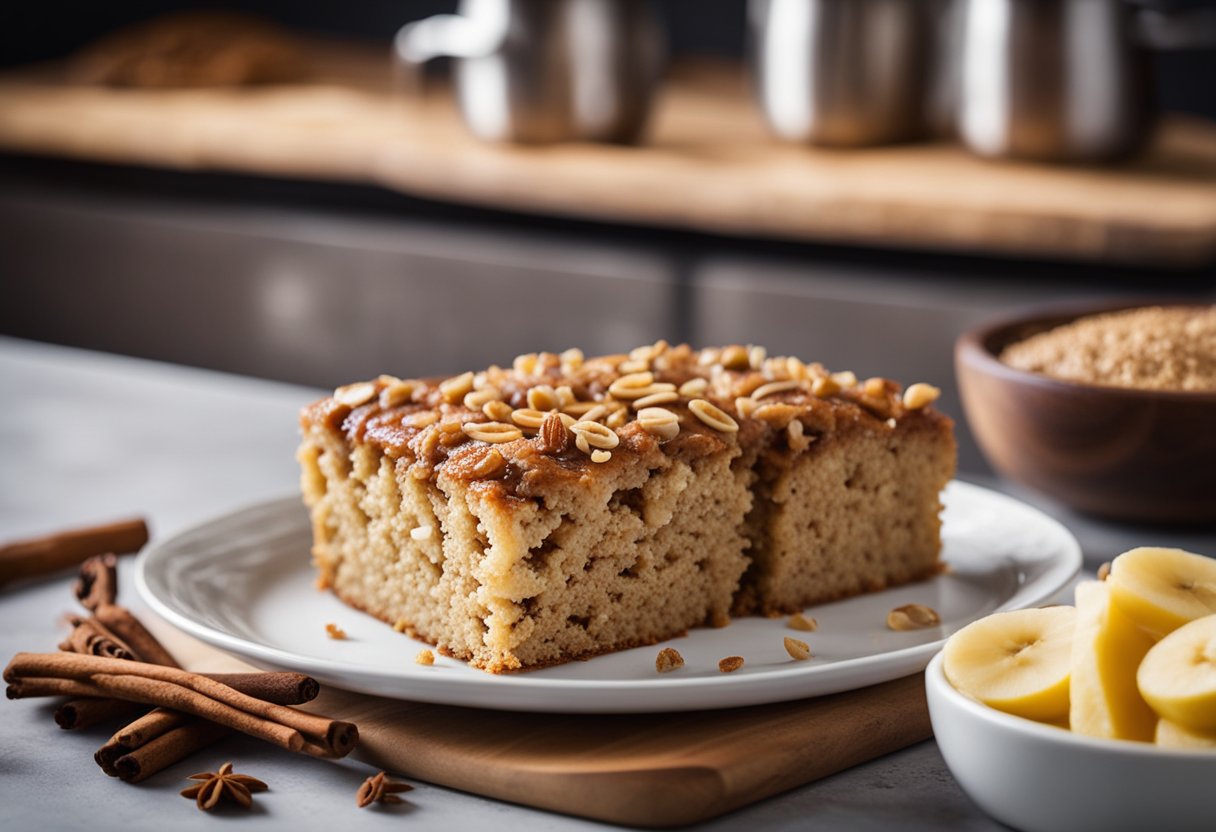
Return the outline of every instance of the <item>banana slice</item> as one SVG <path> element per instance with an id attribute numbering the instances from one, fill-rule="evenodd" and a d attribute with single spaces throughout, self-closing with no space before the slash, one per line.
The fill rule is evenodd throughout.
<path id="1" fill-rule="evenodd" d="M 1072 646 L 1070 692 L 1070 724 L 1073 731 L 1082 735 L 1152 742 L 1158 721 L 1156 714 L 1143 699 L 1137 686 L 1136 675 L 1141 661 L 1155 642 L 1135 622 L 1112 603 L 1110 588 L 1107 583 L 1085 582 L 1076 587 L 1076 629 Z"/>
<path id="2" fill-rule="evenodd" d="M 1117 557 L 1112 563 L 1108 580 L 1114 602 L 1150 634 L 1159 639 L 1190 621 L 1216 612 L 1216 560 L 1179 549 L 1151 547 L 1141 547 L 1129 551 Z"/>
<path id="3" fill-rule="evenodd" d="M 1216 734 L 1216 613 L 1193 621 L 1177 629 L 1150 649 L 1138 668 L 1137 681 L 1141 695 L 1162 719 L 1168 720 L 1191 732 Z"/>
<path id="4" fill-rule="evenodd" d="M 1179 749 L 1216 750 L 1216 734 L 1202 734 L 1187 730 L 1168 720 L 1163 719 L 1158 722 L 1155 737 L 1155 741 L 1158 746 L 1166 748 Z"/>
<path id="5" fill-rule="evenodd" d="M 1067 722 L 1069 714 L 1069 685 L 1072 643 L 1077 611 L 1072 607 L 1050 607 L 997 613 L 971 623 L 950 637 L 943 650 L 943 668 L 947 678 L 955 688 L 996 709 L 1038 721 L 1059 724 Z"/>

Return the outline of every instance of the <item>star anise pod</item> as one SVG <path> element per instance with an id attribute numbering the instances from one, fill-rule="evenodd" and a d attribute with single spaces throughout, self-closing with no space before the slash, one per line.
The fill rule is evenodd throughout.
<path id="1" fill-rule="evenodd" d="M 374 802 L 379 802 L 385 804 L 399 804 L 404 802 L 402 798 L 398 797 L 397 793 L 409 791 L 414 788 L 409 784 L 391 781 L 387 779 L 386 772 L 381 771 L 377 774 L 369 777 L 361 784 L 356 796 L 356 803 L 359 808 L 363 808 Z"/>
<path id="2" fill-rule="evenodd" d="M 252 793 L 267 790 L 268 786 L 263 782 L 253 777 L 232 772 L 232 762 L 226 762 L 215 772 L 205 772 L 192 775 L 187 779 L 203 781 L 182 791 L 181 795 L 186 798 L 195 799 L 200 810 L 211 811 L 223 800 L 231 801 L 247 809 L 252 806 Z"/>

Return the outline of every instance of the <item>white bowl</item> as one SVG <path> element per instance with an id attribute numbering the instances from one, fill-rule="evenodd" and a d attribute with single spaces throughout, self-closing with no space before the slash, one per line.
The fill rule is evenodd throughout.
<path id="1" fill-rule="evenodd" d="M 998 820 L 1026 832 L 1080 832 L 1087 829 L 1108 832 L 1216 830 L 1216 752 L 1161 750 L 1149 744 L 1090 738 L 997 711 L 961 694 L 947 681 L 942 668 L 942 653 L 938 653 L 926 669 L 926 687 L 933 730 L 945 761 L 964 791 L 985 811 Z"/>

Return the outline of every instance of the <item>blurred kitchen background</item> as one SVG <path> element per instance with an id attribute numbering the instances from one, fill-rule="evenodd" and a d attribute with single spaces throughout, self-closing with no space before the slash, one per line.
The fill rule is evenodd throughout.
<path id="1" fill-rule="evenodd" d="M 978 36 L 948 0 L 800 0 L 829 19 L 868 7 L 875 22 L 843 17 L 832 49 L 860 52 L 826 55 L 806 15 L 782 0 L 753 4 L 751 26 L 744 0 L 665 0 L 647 5 L 661 28 L 638 34 L 638 24 L 601 9 L 590 17 L 626 40 L 587 48 L 616 50 L 620 88 L 592 87 L 591 100 L 653 94 L 651 117 L 636 145 L 551 141 L 570 125 L 527 111 L 549 133 L 526 144 L 476 139 L 476 92 L 458 114 L 446 78 L 452 65 L 392 69 L 393 40 L 402 24 L 457 9 L 456 2 L 243 2 L 207 6 L 256 13 L 293 37 L 306 66 L 299 79 L 238 88 L 113 86 L 77 74 L 79 50 L 123 26 L 198 4 L 145 2 L 6 4 L 0 18 L 0 334 L 325 387 L 380 374 L 437 375 L 510 360 L 516 353 L 580 346 L 589 354 L 620 351 L 661 338 L 698 344 L 757 343 L 841 370 L 936 384 L 945 390 L 941 407 L 959 419 L 962 470 L 986 469 L 963 422 L 951 363 L 954 340 L 967 327 L 1017 307 L 1099 298 L 1216 299 L 1216 50 L 1198 36 L 1216 15 L 1216 2 L 1123 3 L 1118 0 L 971 0 L 971 6 L 1003 6 L 1008 52 L 981 43 L 975 50 L 1003 61 L 988 71 L 964 60 L 957 38 Z M 1107 94 L 1120 115 L 1117 161 L 1086 159 L 1059 124 Z M 560 34 L 542 33 L 561 2 L 549 0 L 524 36 L 530 63 L 509 81 L 540 89 L 566 70 L 571 58 L 537 69 Z M 949 99 L 921 129 L 905 112 L 869 122 L 857 108 L 905 106 L 915 93 L 883 86 L 883 70 Z M 1125 19 L 1147 13 L 1171 48 L 1146 50 Z M 941 109 L 957 108 L 970 87 L 978 132 L 968 140 Z M 1059 11 L 1088 6 L 1114 27 L 1104 43 L 1093 20 Z M 830 89 L 799 90 L 815 65 L 840 83 Z M 900 16 L 932 4 L 924 32 Z M 629 44 L 654 36 L 665 59 Z M 1047 116 L 1026 101 L 1031 94 L 1051 100 Z M 1037 160 L 1063 148 L 1077 158 Z M 1009 109 L 990 117 L 1002 94 Z"/>

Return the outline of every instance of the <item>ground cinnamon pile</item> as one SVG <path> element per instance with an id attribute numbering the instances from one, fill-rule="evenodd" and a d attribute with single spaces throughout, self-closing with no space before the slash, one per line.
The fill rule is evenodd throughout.
<path id="1" fill-rule="evenodd" d="M 1193 392 L 1216 391 L 1216 306 L 1154 306 L 1088 316 L 1012 344 L 1001 351 L 1000 360 L 1011 367 L 1070 381 L 1139 389 Z"/>

